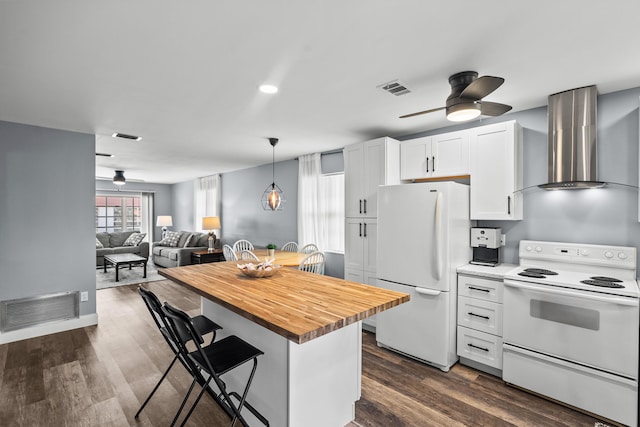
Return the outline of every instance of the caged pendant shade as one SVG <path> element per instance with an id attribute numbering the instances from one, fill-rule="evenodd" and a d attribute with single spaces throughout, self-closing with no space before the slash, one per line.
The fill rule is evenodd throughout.
<path id="1" fill-rule="evenodd" d="M 275 146 L 278 142 L 278 138 L 269 138 L 269 142 L 273 148 L 272 171 L 272 183 L 267 187 L 263 193 L 261 201 L 264 210 L 270 210 L 274 211 L 278 210 L 282 210 L 282 205 L 285 200 L 284 195 L 282 191 L 279 186 L 275 184 Z"/>

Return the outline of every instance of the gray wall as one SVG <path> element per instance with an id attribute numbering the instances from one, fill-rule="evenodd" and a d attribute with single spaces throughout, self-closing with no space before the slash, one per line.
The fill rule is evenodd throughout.
<path id="1" fill-rule="evenodd" d="M 261 198 L 264 191 L 272 182 L 272 165 L 270 164 L 223 174 L 221 179 L 222 183 L 222 209 L 221 218 L 222 224 L 221 234 L 222 244 L 232 244 L 239 239 L 248 239 L 257 247 L 263 247 L 272 242 L 279 247 L 289 241 L 297 241 L 297 198 L 298 164 L 297 160 L 290 160 L 275 163 L 275 182 L 282 189 L 286 201 L 281 211 L 262 210 Z"/>
<path id="2" fill-rule="evenodd" d="M 521 239 L 630 246 L 640 247 L 640 226 L 638 222 L 638 187 L 639 104 L 640 88 L 598 96 L 598 134 L 598 179 L 625 185 L 612 184 L 603 189 L 564 191 L 546 191 L 538 189 L 537 185 L 547 182 L 547 107 L 508 114 L 504 116 L 402 137 L 401 140 L 514 119 L 522 125 L 524 130 L 524 219 L 520 221 L 479 221 L 477 225 L 501 227 L 507 238 L 507 244 L 503 251 L 504 262 L 518 264 L 518 244 Z"/>
<path id="3" fill-rule="evenodd" d="M 67 291 L 89 291 L 89 301 L 80 303 L 80 315 L 96 313 L 95 292 L 95 209 L 94 205 L 95 187 L 95 137 L 91 135 L 31 126 L 0 121 L 0 300 L 6 300 Z"/>
<path id="4" fill-rule="evenodd" d="M 173 198 L 175 185 L 137 182 L 128 182 L 122 187 L 114 185 L 112 182 L 104 180 L 95 180 L 95 187 L 96 191 L 123 192 L 127 193 L 131 192 L 134 193 L 149 192 L 154 193 L 154 216 L 153 220 L 154 226 L 158 215 L 172 215 L 173 227 L 167 227 L 171 230 L 181 230 L 184 228 L 178 228 L 181 224 L 177 223 L 175 213 L 181 213 L 180 205 L 174 206 Z M 161 239 L 162 227 L 154 227 L 154 233 L 153 240 L 158 241 Z M 190 208 L 193 213 L 193 200 Z M 185 228 L 184 229 L 189 230 L 192 228 Z"/>
<path id="5" fill-rule="evenodd" d="M 195 210 L 194 203 L 195 199 L 194 186 L 194 180 L 173 185 L 172 200 L 172 206 L 174 230 L 196 231 L 196 227 L 194 223 L 194 214 Z"/>

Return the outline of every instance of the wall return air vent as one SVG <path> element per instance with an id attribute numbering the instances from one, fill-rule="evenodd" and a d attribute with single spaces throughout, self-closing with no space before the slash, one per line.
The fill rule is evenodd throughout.
<path id="1" fill-rule="evenodd" d="M 377 86 L 380 89 L 397 96 L 403 95 L 411 92 L 406 86 L 398 80 L 396 80 Z"/>

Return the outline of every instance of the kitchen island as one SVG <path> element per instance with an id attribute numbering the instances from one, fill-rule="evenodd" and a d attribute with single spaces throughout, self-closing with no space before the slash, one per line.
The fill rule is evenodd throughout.
<path id="1" fill-rule="evenodd" d="M 355 418 L 355 403 L 360 397 L 361 349 L 361 320 L 408 301 L 409 295 L 340 279 L 283 268 L 270 278 L 251 278 L 243 275 L 237 268 L 237 261 L 163 269 L 159 271 L 161 275 L 194 291 L 202 296 L 202 313 L 224 326 L 217 336 L 238 335 L 266 353 L 258 358 L 258 367 L 247 400 L 268 419 L 272 427 L 297 426 L 342 427 Z M 225 379 L 230 389 L 239 390 L 249 376 L 248 366 Z M 248 410 L 242 410 L 251 426 L 261 424 Z"/>

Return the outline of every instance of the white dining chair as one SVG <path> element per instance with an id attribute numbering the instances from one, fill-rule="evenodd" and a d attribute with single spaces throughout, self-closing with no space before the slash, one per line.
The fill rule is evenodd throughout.
<path id="1" fill-rule="evenodd" d="M 241 252 L 244 250 L 248 250 L 252 251 L 254 250 L 254 246 L 251 242 L 247 240 L 242 239 L 236 241 L 233 246 L 233 251 L 237 253 Z"/>
<path id="2" fill-rule="evenodd" d="M 259 259 L 257 255 L 251 251 L 249 250 L 242 250 L 240 255 L 240 259 L 243 260 L 252 260 L 259 261 Z"/>
<path id="3" fill-rule="evenodd" d="M 284 244 L 281 249 L 282 251 L 291 252 L 298 252 L 298 246 L 297 242 L 295 242 L 291 241 Z"/>
<path id="4" fill-rule="evenodd" d="M 302 247 L 299 251 L 301 253 L 306 254 L 310 254 L 316 252 L 320 251 L 319 250 L 318 246 L 315 244 L 311 243 Z"/>
<path id="5" fill-rule="evenodd" d="M 318 274 L 324 274 L 325 257 L 322 252 L 313 252 L 305 257 L 301 262 L 299 266 L 299 270 L 313 273 Z"/>
<path id="6" fill-rule="evenodd" d="M 225 244 L 222 249 L 223 250 L 223 254 L 226 261 L 235 261 L 238 259 L 236 255 L 236 254 L 231 246 L 227 244 Z"/>

